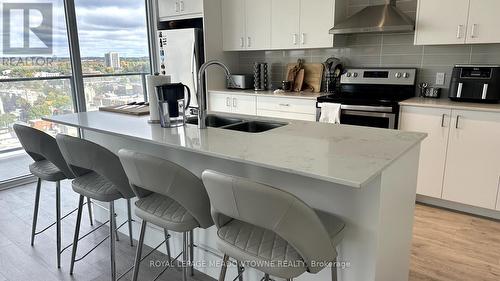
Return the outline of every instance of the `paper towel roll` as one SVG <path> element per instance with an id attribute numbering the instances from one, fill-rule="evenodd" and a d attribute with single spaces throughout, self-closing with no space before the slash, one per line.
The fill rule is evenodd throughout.
<path id="1" fill-rule="evenodd" d="M 171 81 L 170 76 L 160 75 L 146 75 L 146 79 L 148 99 L 149 103 L 150 114 L 150 118 L 149 123 L 159 123 L 160 121 L 158 106 L 158 98 L 156 94 L 155 87 L 158 86 L 170 83 Z"/>

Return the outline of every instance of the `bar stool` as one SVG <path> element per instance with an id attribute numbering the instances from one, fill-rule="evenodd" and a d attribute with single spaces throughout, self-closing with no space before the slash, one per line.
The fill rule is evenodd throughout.
<path id="1" fill-rule="evenodd" d="M 142 250 L 147 223 L 151 223 L 159 227 L 183 234 L 183 251 L 173 260 L 175 261 L 183 254 L 183 270 L 182 281 L 187 280 L 187 266 L 189 256 L 191 275 L 193 275 L 193 230 L 199 227 L 205 229 L 214 224 L 210 215 L 210 205 L 208 196 L 201 180 L 185 168 L 167 160 L 133 151 L 122 149 L 118 153 L 125 171 L 129 179 L 130 184 L 135 191 L 139 188 L 152 192 L 146 196 L 137 193 L 139 199 L 136 203 L 135 214 L 142 219 L 141 231 L 135 259 L 134 271 L 132 280 L 137 281 L 140 263 L 149 254 L 142 258 Z M 155 279 L 155 280 L 169 268 L 170 266 L 164 269 Z M 190 240 L 188 244 L 188 235 Z"/>
<path id="2" fill-rule="evenodd" d="M 29 169 L 32 174 L 38 178 L 35 199 L 31 236 L 31 246 L 34 246 L 35 236 L 42 233 L 56 224 L 57 265 L 60 269 L 61 261 L 61 253 L 65 250 L 61 250 L 61 221 L 77 210 L 76 208 L 69 213 L 61 217 L 61 207 L 60 180 L 71 179 L 75 177 L 67 165 L 60 151 L 55 139 L 51 136 L 41 131 L 28 126 L 17 123 L 12 126 L 21 144 L 27 153 L 35 162 L 29 165 Z M 36 230 L 37 226 L 38 214 L 42 180 L 56 183 L 56 221 L 38 232 Z M 88 211 L 91 225 L 93 225 L 91 202 L 89 198 L 87 198 Z"/>
<path id="3" fill-rule="evenodd" d="M 136 196 L 130 187 L 125 173 L 117 155 L 106 149 L 92 142 L 82 139 L 60 134 L 56 138 L 57 142 L 66 161 L 76 177 L 72 182 L 72 187 L 75 192 L 80 194 L 80 198 L 74 237 L 70 270 L 70 274 L 73 274 L 74 266 L 75 262 L 84 258 L 99 245 L 109 238 L 110 242 L 111 276 L 111 280 L 116 281 L 115 242 L 117 231 L 123 224 L 118 228 L 116 224 L 114 201 L 120 199 L 127 199 L 128 219 L 124 224 L 128 223 L 129 229 L 129 233 L 130 245 L 133 246 L 131 209 L 130 204 L 130 199 Z M 109 203 L 109 214 L 110 234 L 84 255 L 80 258 L 76 259 L 79 235 L 82 211 L 84 197 L 89 197 L 95 200 Z M 87 236 L 89 234 L 85 234 L 82 238 Z"/>
<path id="4" fill-rule="evenodd" d="M 267 185 L 254 182 L 249 180 L 212 171 L 203 171 L 202 178 L 210 198 L 212 206 L 212 216 L 218 229 L 218 237 L 217 246 L 224 254 L 224 265 L 229 256 L 241 261 L 265 273 L 265 279 L 269 280 L 269 275 L 290 280 L 306 272 L 317 273 L 331 262 L 336 262 L 337 253 L 336 246 L 340 243 L 345 225 L 339 218 L 313 209 L 292 194 Z M 224 281 L 226 273 L 227 266 L 223 265 L 219 281 Z M 332 280 L 337 280 L 336 266 L 332 266 Z"/>

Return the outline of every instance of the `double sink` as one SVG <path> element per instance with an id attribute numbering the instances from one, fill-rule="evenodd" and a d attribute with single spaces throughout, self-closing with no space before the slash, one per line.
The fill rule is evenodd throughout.
<path id="1" fill-rule="evenodd" d="M 206 121 L 208 127 L 218 128 L 237 131 L 251 133 L 259 133 L 267 131 L 287 125 L 287 123 L 278 122 L 262 121 L 252 121 L 231 117 L 226 117 L 215 115 L 208 115 Z M 191 117 L 188 117 L 186 123 L 194 125 L 198 125 L 198 118 L 195 116 Z"/>

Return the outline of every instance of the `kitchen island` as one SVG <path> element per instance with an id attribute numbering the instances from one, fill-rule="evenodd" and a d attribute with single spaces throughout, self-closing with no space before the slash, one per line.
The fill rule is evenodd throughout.
<path id="1" fill-rule="evenodd" d="M 314 208 L 337 215 L 346 222 L 345 237 L 338 250 L 339 260 L 346 267 L 339 269 L 339 281 L 357 281 L 362 280 L 399 281 L 408 279 L 410 252 L 420 143 L 425 138 L 426 134 L 352 126 L 325 124 L 305 121 L 283 120 L 287 125 L 260 133 L 249 133 L 217 128 L 199 129 L 194 125 L 168 129 L 146 123 L 149 117 L 136 117 L 104 112 L 91 112 L 49 117 L 45 120 L 82 129 L 85 138 L 96 142 L 115 152 L 122 148 L 128 148 L 168 159 L 200 175 L 206 168 L 238 176 L 246 177 L 287 191 L 297 196 Z M 196 269 L 216 278 L 220 269 L 211 264 L 220 260 L 220 255 L 215 248 L 216 231 L 213 227 L 207 230 L 195 230 L 195 261 L 204 261 L 195 265 Z M 324 270 L 317 275 L 305 274 L 296 280 L 329 280 L 330 270 Z M 146 240 L 146 245 L 155 246 L 161 240 L 162 232 L 158 230 Z M 262 275 L 253 270 L 246 270 L 245 275 L 246 280 L 260 280 Z M 180 251 L 180 236 L 173 234 L 173 253 Z M 125 218 L 125 205 L 118 207 L 120 218 Z M 235 272 L 234 267 L 228 274 L 229 281 Z M 103 208 L 101 216 L 104 221 L 106 216 Z"/>

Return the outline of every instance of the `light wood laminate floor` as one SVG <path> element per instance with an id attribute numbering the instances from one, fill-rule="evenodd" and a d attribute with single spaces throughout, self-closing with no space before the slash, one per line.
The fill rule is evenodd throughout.
<path id="1" fill-rule="evenodd" d="M 500 281 L 500 222 L 449 211 L 422 205 L 416 205 L 410 277 L 410 281 Z"/>
<path id="2" fill-rule="evenodd" d="M 493 221 L 422 205 L 417 205 L 415 215 L 414 236 L 411 263 L 410 281 L 500 281 L 500 222 Z M 109 258 L 107 242 L 105 243 L 83 261 L 76 264 L 74 277 L 68 275 L 70 251 L 66 251 L 63 255 L 62 269 L 58 270 L 55 261 L 55 233 L 53 229 L 37 237 L 35 248 L 29 244 L 35 184 L 30 184 L 17 188 L 0 191 L 0 281 L 48 281 L 61 280 L 92 281 L 109 280 Z M 39 226 L 45 226 L 54 219 L 55 197 L 53 184 L 45 182 L 42 189 L 39 222 Z M 130 247 L 122 234 L 123 239 L 117 243 L 117 264 L 118 272 L 122 272 L 132 264 L 136 247 Z M 77 206 L 78 196 L 71 191 L 70 185 L 67 181 L 62 184 L 63 214 Z M 76 215 L 71 215 L 63 224 L 63 246 L 71 242 Z M 105 227 L 80 244 L 80 249 L 89 248 L 107 234 Z M 148 267 L 146 263 L 141 268 L 142 280 L 151 280 L 160 269 Z M 159 280 L 181 280 L 180 271 L 170 270 Z M 82 234 L 90 229 L 86 211 L 82 220 Z M 197 274 L 193 280 L 214 280 L 205 275 Z M 152 258 L 164 259 L 163 255 L 159 253 Z M 129 274 L 122 280 L 131 280 Z"/>

